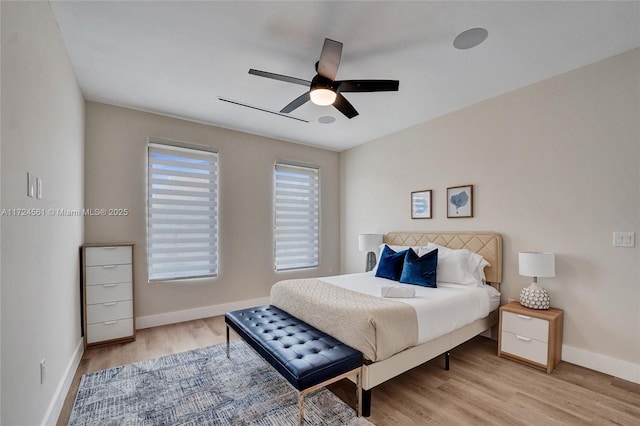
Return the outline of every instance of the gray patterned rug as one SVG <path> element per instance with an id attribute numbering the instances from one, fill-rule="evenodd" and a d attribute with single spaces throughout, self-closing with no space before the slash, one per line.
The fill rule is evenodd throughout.
<path id="1" fill-rule="evenodd" d="M 68 425 L 294 425 L 298 424 L 297 391 L 240 339 L 231 342 L 231 359 L 226 359 L 226 344 L 222 344 L 86 374 L 82 377 Z M 372 425 L 366 419 L 355 417 L 355 411 L 329 391 L 324 388 L 305 396 L 305 425 Z"/>

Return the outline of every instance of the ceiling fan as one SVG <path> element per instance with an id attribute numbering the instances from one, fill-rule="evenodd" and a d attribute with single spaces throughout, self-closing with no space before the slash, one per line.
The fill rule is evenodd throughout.
<path id="1" fill-rule="evenodd" d="M 341 57 L 343 43 L 326 38 L 319 59 L 315 66 L 317 74 L 311 81 L 254 69 L 249 69 L 249 74 L 301 85 L 309 87 L 309 90 L 285 106 L 280 113 L 290 113 L 310 100 L 315 104 L 323 106 L 332 105 L 350 119 L 359 114 L 352 105 L 342 94 L 348 92 L 365 92 L 398 91 L 399 85 L 399 80 L 335 80 Z"/>

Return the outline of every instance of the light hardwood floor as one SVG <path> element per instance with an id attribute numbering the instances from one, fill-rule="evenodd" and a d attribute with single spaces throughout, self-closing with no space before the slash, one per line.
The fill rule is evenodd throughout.
<path id="1" fill-rule="evenodd" d="M 470 425 L 486 424 L 495 425 L 575 425 L 640 424 L 640 385 L 619 379 L 564 362 L 550 374 L 496 356 L 498 343 L 480 336 L 452 350 L 451 371 L 445 371 L 442 357 L 433 360 L 373 389 L 371 422 L 377 425 Z M 56 425 L 67 425 L 81 376 L 85 373 L 224 342 L 225 326 L 223 316 L 209 318 L 148 329 L 138 330 L 136 342 L 91 349 L 85 351 Z M 354 385 L 347 379 L 328 387 L 353 407 L 355 402 Z"/>

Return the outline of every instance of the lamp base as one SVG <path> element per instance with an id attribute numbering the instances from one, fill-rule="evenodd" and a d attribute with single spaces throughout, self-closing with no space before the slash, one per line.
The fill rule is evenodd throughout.
<path id="1" fill-rule="evenodd" d="M 365 272 L 367 272 L 372 271 L 376 264 L 376 257 L 374 252 L 372 251 L 371 251 L 367 253 L 367 257 L 366 261 Z"/>
<path id="2" fill-rule="evenodd" d="M 520 294 L 520 303 L 524 306 L 532 309 L 536 309 L 545 310 L 550 308 L 550 297 L 546 289 L 537 286 L 535 282 L 527 287 L 523 288 Z"/>

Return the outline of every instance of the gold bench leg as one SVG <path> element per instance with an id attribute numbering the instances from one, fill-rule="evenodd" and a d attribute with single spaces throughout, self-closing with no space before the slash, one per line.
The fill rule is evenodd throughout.
<path id="1" fill-rule="evenodd" d="M 302 426 L 304 423 L 304 399 L 305 393 L 303 392 L 299 392 L 299 425 Z"/>
<path id="2" fill-rule="evenodd" d="M 299 402 L 299 425 L 304 425 L 304 399 L 305 395 L 327 385 L 347 377 L 355 375 L 356 379 L 356 411 L 357 417 L 361 417 L 362 413 L 362 379 L 363 367 L 358 368 L 353 370 L 306 389 L 298 392 Z"/>

